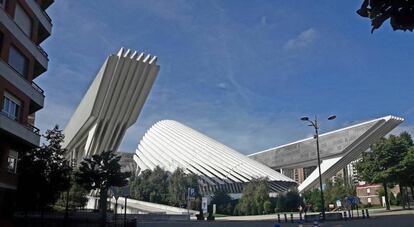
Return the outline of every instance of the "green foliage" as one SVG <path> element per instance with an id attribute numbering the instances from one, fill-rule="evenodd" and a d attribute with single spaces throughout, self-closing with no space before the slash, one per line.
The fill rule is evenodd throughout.
<path id="1" fill-rule="evenodd" d="M 141 174 L 132 181 L 130 185 L 131 189 L 131 197 L 140 200 L 152 202 L 157 203 L 166 204 L 168 203 L 167 199 L 168 179 L 169 178 L 168 173 L 159 167 L 156 167 L 153 171 L 149 170 L 144 170 Z"/>
<path id="2" fill-rule="evenodd" d="M 334 181 L 330 180 L 327 180 L 325 184 L 324 196 L 325 202 L 325 207 L 328 207 L 328 204 L 335 204 L 337 200 L 341 200 L 341 201 L 347 196 L 351 195 L 355 195 L 355 187 L 345 185 L 342 177 L 336 177 Z"/>
<path id="3" fill-rule="evenodd" d="M 230 196 L 225 192 L 221 190 L 219 190 L 215 192 L 210 203 L 212 204 L 216 204 L 216 213 L 230 215 L 234 214 L 233 213 L 233 209 L 232 200 Z"/>
<path id="4" fill-rule="evenodd" d="M 266 214 L 270 214 L 272 211 L 272 205 L 270 201 L 268 200 L 264 202 L 263 205 L 264 213 Z"/>
<path id="5" fill-rule="evenodd" d="M 386 188 L 388 184 L 393 183 L 403 185 L 412 185 L 414 177 L 414 157 L 413 142 L 410 135 L 405 131 L 398 136 L 391 135 L 387 138 L 383 138 L 371 147 L 371 152 L 366 152 L 362 154 L 362 159 L 355 165 L 360 179 L 368 182 L 369 183 L 380 183 Z M 387 209 L 389 209 L 388 193 L 385 191 Z"/>
<path id="6" fill-rule="evenodd" d="M 106 190 L 113 186 L 120 187 L 124 186 L 128 184 L 127 178 L 131 175 L 129 172 L 121 172 L 121 167 L 119 161 L 121 157 L 116 155 L 113 151 L 103 151 L 102 153 L 94 155 L 90 158 L 85 158 L 80 164 L 79 170 L 75 172 L 75 176 L 76 182 L 87 190 L 91 190 L 95 189 Z"/>
<path id="7" fill-rule="evenodd" d="M 87 197 L 88 191 L 75 182 L 72 182 L 72 184 L 69 190 L 68 205 L 69 209 L 77 209 L 85 207 L 87 203 L 88 199 Z M 66 207 L 67 196 L 67 192 L 65 191 L 66 192 L 61 192 L 60 196 L 56 203 L 56 205 L 63 208 Z"/>
<path id="8" fill-rule="evenodd" d="M 321 211 L 321 205 L 320 207 L 321 202 L 320 197 L 320 190 L 318 189 L 315 189 L 305 192 L 304 197 L 305 197 L 306 205 L 309 209 L 311 211 Z"/>
<path id="9" fill-rule="evenodd" d="M 244 187 L 243 194 L 237 205 L 237 209 L 236 213 L 240 215 L 250 215 L 263 214 L 264 206 L 264 202 L 269 200 L 269 194 L 268 187 L 266 179 L 256 179 L 251 182 Z"/>
<path id="10" fill-rule="evenodd" d="M 387 1 L 381 0 L 364 0 L 361 7 L 357 12 L 360 16 L 369 18 L 371 21 L 372 28 L 371 32 L 380 27 L 386 20 L 390 19 L 390 24 L 394 30 L 413 31 L 414 25 L 414 1 L 400 0 Z"/>
<path id="11" fill-rule="evenodd" d="M 188 175 L 184 173 L 183 169 L 179 168 L 177 168 L 173 173 L 171 176 L 170 181 L 168 187 L 168 201 L 170 205 L 175 206 L 182 207 L 186 207 L 187 202 L 186 198 L 187 194 L 187 189 L 190 187 L 198 189 L 198 180 L 197 176 L 192 174 Z"/>
<path id="12" fill-rule="evenodd" d="M 70 184 L 70 176 L 71 168 L 68 162 L 64 157 L 66 150 L 60 146 L 64 139 L 64 135 L 57 125 L 51 130 L 47 130 L 44 136 L 48 144 L 43 144 L 42 146 L 24 154 L 20 158 L 18 168 L 19 175 L 18 196 L 18 205 L 20 209 L 28 210 L 37 208 L 43 210 L 48 206 L 54 204 L 59 197 L 60 193 L 68 189 Z"/>
<path id="13" fill-rule="evenodd" d="M 287 193 L 279 195 L 276 199 L 276 205 L 275 212 L 294 212 L 298 211 L 299 206 L 304 206 L 302 199 L 296 189 L 292 189 L 287 192 Z"/>
<path id="14" fill-rule="evenodd" d="M 117 187 L 122 187 L 128 184 L 127 178 L 131 175 L 129 172 L 121 172 L 121 167 L 119 161 L 121 157 L 116 155 L 111 151 L 103 151 L 102 153 L 94 155 L 90 158 L 86 158 L 80 163 L 80 167 L 75 173 L 75 179 L 77 183 L 87 190 L 91 190 L 98 189 L 100 193 L 99 208 L 101 212 L 101 222 L 104 223 L 106 219 L 107 200 L 107 196 L 109 188 L 114 186 Z"/>
<path id="15" fill-rule="evenodd" d="M 198 176 L 191 174 L 185 174 L 183 169 L 178 168 L 172 174 L 157 166 L 154 170 L 143 170 L 140 175 L 135 177 L 130 183 L 131 197 L 135 199 L 151 202 L 170 205 L 180 207 L 187 207 L 187 189 L 190 187 L 198 189 Z M 197 210 L 199 201 L 191 203 L 191 207 Z"/>

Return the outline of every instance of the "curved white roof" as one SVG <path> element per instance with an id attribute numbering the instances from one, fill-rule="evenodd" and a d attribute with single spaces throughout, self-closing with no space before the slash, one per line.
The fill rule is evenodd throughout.
<path id="1" fill-rule="evenodd" d="M 149 169 L 153 169 L 158 166 L 168 171 L 173 172 L 177 167 L 182 168 L 187 172 L 196 174 L 200 176 L 200 183 L 202 183 L 202 190 L 209 191 L 213 191 L 217 189 L 223 189 L 233 193 L 240 193 L 244 184 L 256 178 L 268 178 L 271 191 L 276 192 L 284 191 L 297 184 L 293 180 L 266 166 L 249 158 L 242 154 L 178 122 L 170 120 L 163 120 L 153 125 L 145 134 L 137 148 L 134 159 L 141 170 Z"/>

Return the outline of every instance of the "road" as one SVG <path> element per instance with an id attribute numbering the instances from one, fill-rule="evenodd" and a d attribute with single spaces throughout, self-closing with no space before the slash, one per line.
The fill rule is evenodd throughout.
<path id="1" fill-rule="evenodd" d="M 404 214 L 402 215 L 397 215 L 375 216 L 371 218 L 367 219 L 356 219 L 348 221 L 340 221 L 320 223 L 319 226 L 328 227 L 344 227 L 348 226 L 357 227 L 366 227 L 370 226 L 381 227 L 414 227 L 414 214 Z M 138 227 L 163 227 L 167 226 L 172 227 L 191 227 L 195 226 L 218 227 L 246 227 L 250 226 L 259 227 L 274 227 L 277 222 L 269 220 L 262 220 L 240 221 L 219 220 L 210 222 L 204 221 L 176 222 L 142 222 L 138 223 Z M 279 223 L 280 227 L 296 227 L 300 226 L 298 223 Z M 306 223 L 301 226 L 305 227 L 314 227 L 313 223 Z"/>

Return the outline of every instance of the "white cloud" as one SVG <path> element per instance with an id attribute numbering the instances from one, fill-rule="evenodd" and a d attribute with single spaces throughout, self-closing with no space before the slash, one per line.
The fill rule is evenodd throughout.
<path id="1" fill-rule="evenodd" d="M 227 84 L 223 82 L 221 82 L 216 86 L 222 89 L 226 89 L 227 88 Z"/>
<path id="2" fill-rule="evenodd" d="M 309 46 L 314 42 L 318 35 L 316 30 L 312 28 L 310 28 L 302 32 L 297 36 L 287 41 L 284 46 L 284 50 L 288 51 L 292 50 L 296 50 L 305 48 Z"/>

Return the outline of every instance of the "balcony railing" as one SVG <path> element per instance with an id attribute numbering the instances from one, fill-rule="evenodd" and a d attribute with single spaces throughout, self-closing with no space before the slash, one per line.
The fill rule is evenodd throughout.
<path id="1" fill-rule="evenodd" d="M 46 59 L 49 60 L 48 58 L 48 54 L 44 51 L 42 47 L 39 47 L 41 46 L 37 44 L 22 30 L 24 29 L 21 29 L 19 25 L 15 22 L 14 18 L 9 15 L 6 11 L 4 11 L 6 15 L 11 19 L 16 26 L 23 34 L 23 35 L 29 39 L 31 43 L 35 46 Z"/>
<path id="2" fill-rule="evenodd" d="M 6 65 L 11 69 L 18 75 L 23 79 L 24 79 L 24 81 L 28 83 L 36 90 L 44 96 L 44 90 L 38 85 L 34 82 L 33 81 L 31 82 L 26 79 L 27 78 L 15 69 L 7 62 L 3 61 L 0 57 L 0 61 L 4 63 Z"/>
<path id="3" fill-rule="evenodd" d="M 27 128 L 33 132 L 34 133 L 40 136 L 41 136 L 40 133 L 40 129 L 29 123 L 26 124 L 26 128 Z"/>
<path id="4" fill-rule="evenodd" d="M 36 83 L 32 81 L 31 86 L 32 84 L 32 87 L 43 95 L 44 95 L 44 91 L 41 87 L 40 89 L 40 86 L 36 84 Z"/>
<path id="5" fill-rule="evenodd" d="M 20 122 L 19 121 L 18 117 L 14 117 L 14 118 L 12 117 L 8 114 L 2 111 L 0 111 L 0 114 L 8 118 L 9 119 L 14 121 L 20 124 L 29 130 L 38 135 L 41 136 L 40 133 L 40 129 L 39 129 L 31 124 L 29 123 L 23 124 Z"/>

